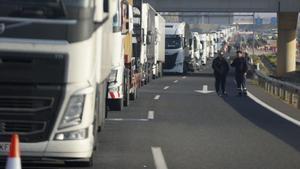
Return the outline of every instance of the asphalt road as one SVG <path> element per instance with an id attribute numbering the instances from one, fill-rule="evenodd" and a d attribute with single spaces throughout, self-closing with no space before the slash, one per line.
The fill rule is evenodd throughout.
<path id="1" fill-rule="evenodd" d="M 228 78 L 228 97 L 218 97 L 216 93 L 202 94 L 194 91 L 202 89 L 203 85 L 208 85 L 208 90 L 213 90 L 213 79 L 208 72 L 192 76 L 169 76 L 153 81 L 148 85 L 140 89 L 138 99 L 122 112 L 110 112 L 109 118 L 106 122 L 106 126 L 100 136 L 100 148 L 97 154 L 94 169 L 219 169 L 300 169 L 300 128 L 261 106 L 249 98 L 236 96 L 233 79 Z M 291 111 L 296 114 L 300 112 L 282 103 L 274 101 L 254 86 L 249 86 L 251 92 L 256 93 L 268 99 L 270 103 L 276 103 L 279 109 Z M 61 168 L 48 166 L 47 168 Z"/>

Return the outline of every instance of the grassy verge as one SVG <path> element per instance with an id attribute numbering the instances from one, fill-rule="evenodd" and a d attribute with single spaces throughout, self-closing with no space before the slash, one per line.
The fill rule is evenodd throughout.
<path id="1" fill-rule="evenodd" d="M 272 65 L 277 66 L 277 56 L 275 55 L 268 55 L 264 57 L 272 64 Z"/>

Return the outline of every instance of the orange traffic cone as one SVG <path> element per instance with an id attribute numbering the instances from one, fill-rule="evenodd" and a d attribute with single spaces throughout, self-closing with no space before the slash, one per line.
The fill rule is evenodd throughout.
<path id="1" fill-rule="evenodd" d="M 7 160 L 6 167 L 6 169 L 21 169 L 21 162 L 20 153 L 19 136 L 17 134 L 13 134 L 11 140 L 10 151 L 9 156 Z"/>

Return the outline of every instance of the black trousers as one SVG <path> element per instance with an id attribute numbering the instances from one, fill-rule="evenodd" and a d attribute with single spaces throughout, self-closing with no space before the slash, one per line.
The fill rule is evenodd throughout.
<path id="1" fill-rule="evenodd" d="M 237 88 L 238 92 L 242 92 L 247 90 L 246 85 L 246 77 L 245 75 L 240 73 L 236 73 L 235 77 L 237 85 Z"/>
<path id="2" fill-rule="evenodd" d="M 224 93 L 226 90 L 226 81 L 227 75 L 216 75 L 215 73 L 215 89 L 217 93 L 220 91 L 220 86 L 222 91 Z"/>

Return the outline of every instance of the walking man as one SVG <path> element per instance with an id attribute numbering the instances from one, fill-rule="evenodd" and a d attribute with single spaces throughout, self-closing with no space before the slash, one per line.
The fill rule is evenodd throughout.
<path id="1" fill-rule="evenodd" d="M 224 52 L 222 51 L 220 51 L 218 55 L 218 57 L 213 60 L 212 67 L 214 71 L 215 81 L 215 87 L 216 91 L 219 96 L 223 96 L 221 95 L 227 96 L 226 87 L 226 81 L 227 75 L 229 71 L 229 65 L 225 58 L 224 57 Z M 220 85 L 221 87 L 222 93 L 219 93 L 220 89 Z"/>
<path id="2" fill-rule="evenodd" d="M 248 69 L 247 59 L 244 56 L 242 52 L 243 51 L 239 51 L 241 50 L 237 51 L 237 56 L 232 63 L 231 66 L 235 68 L 235 78 L 237 85 L 237 90 L 239 95 L 241 96 L 243 94 L 247 95 L 246 80 L 246 76 Z"/>

